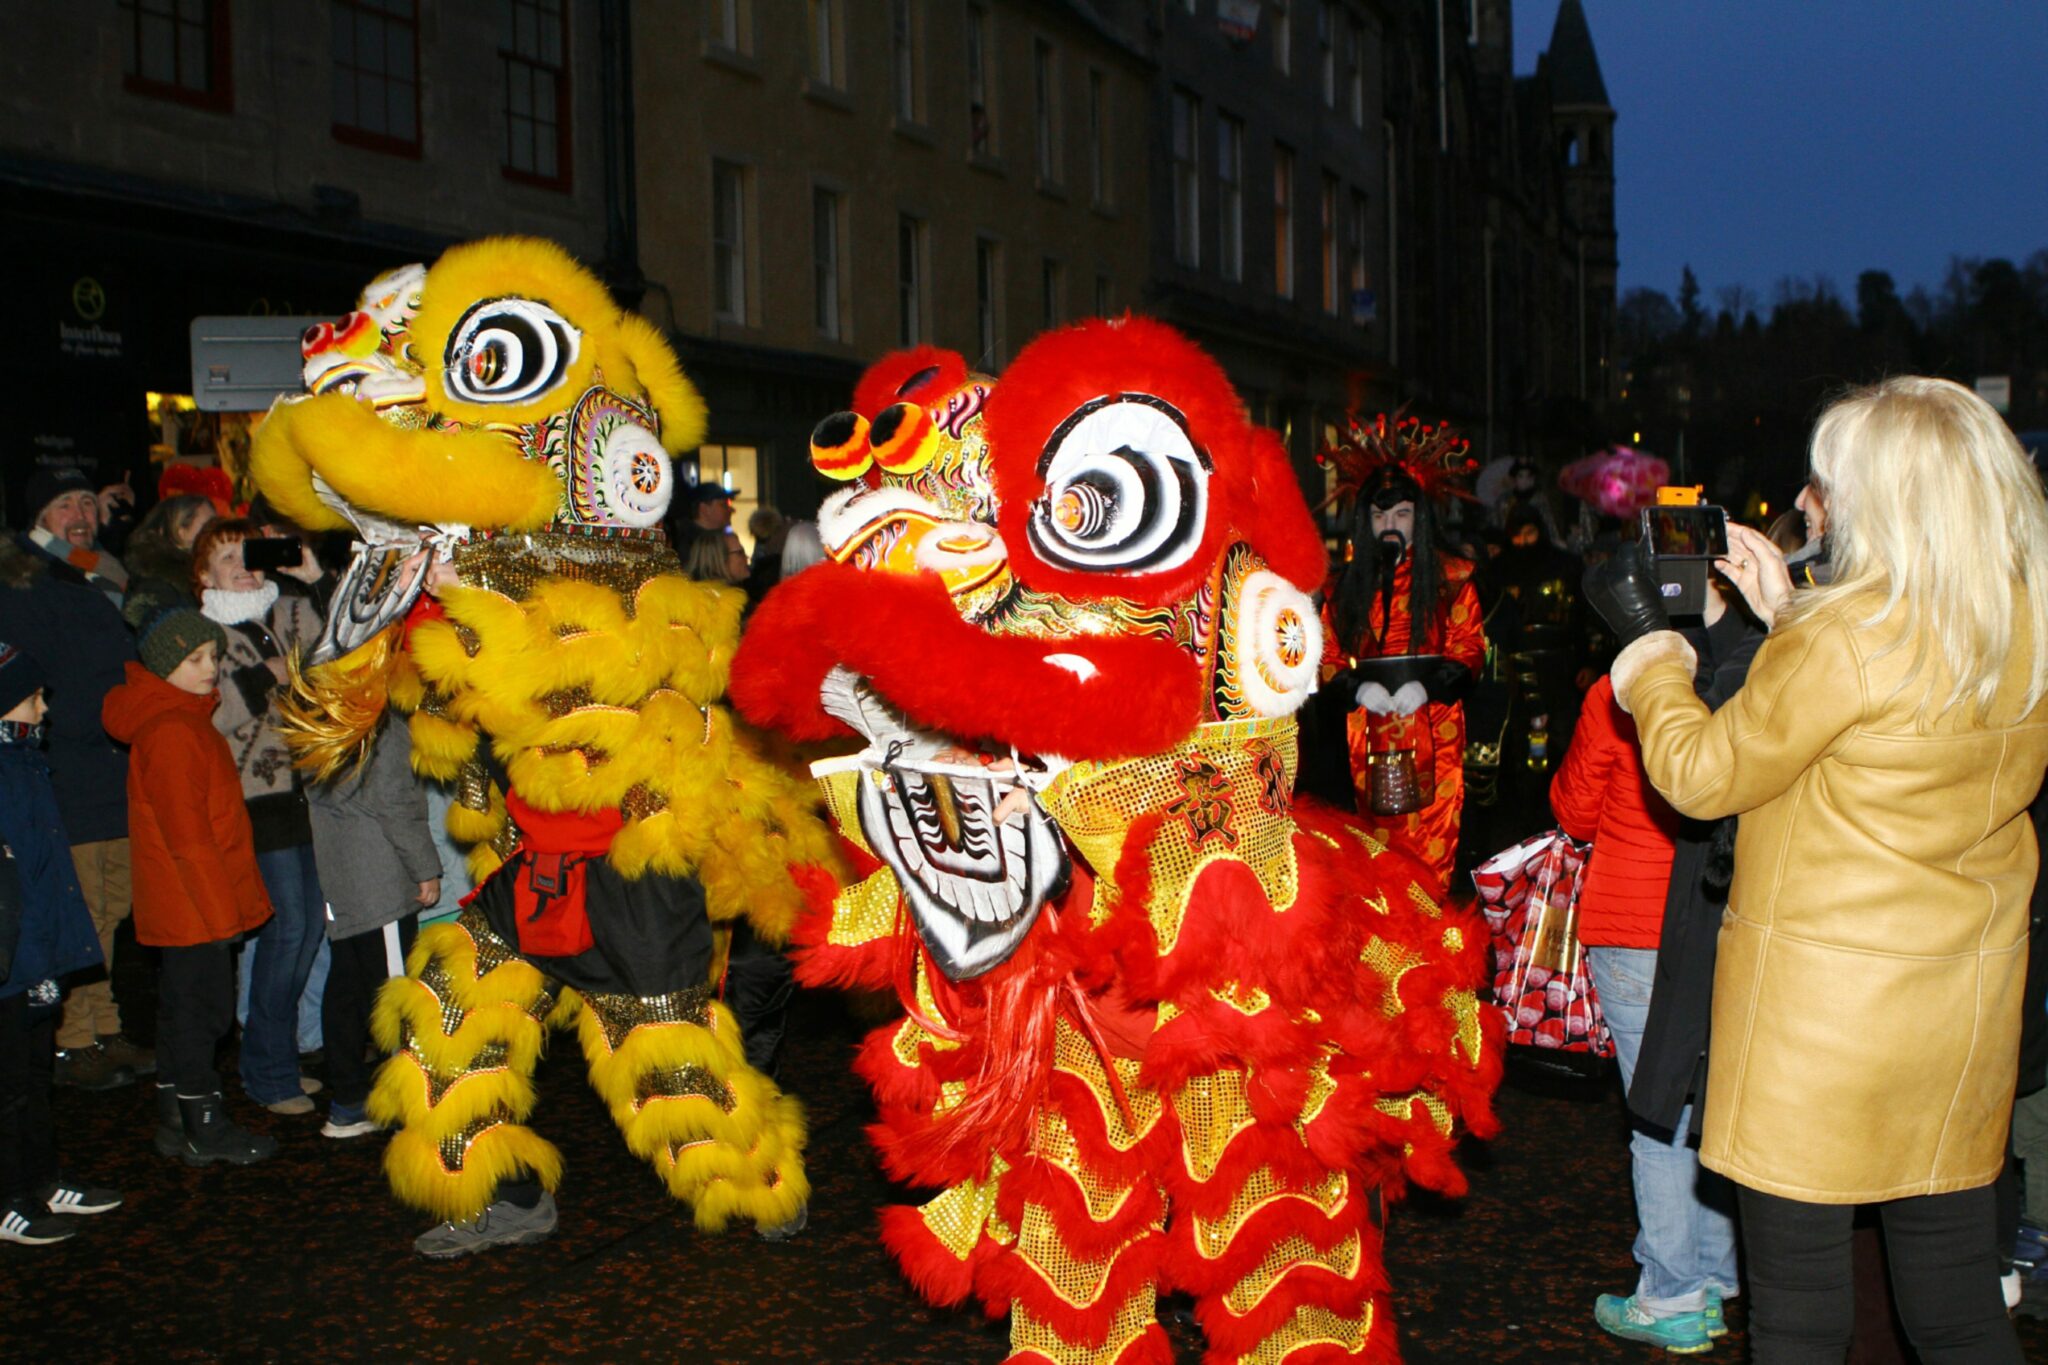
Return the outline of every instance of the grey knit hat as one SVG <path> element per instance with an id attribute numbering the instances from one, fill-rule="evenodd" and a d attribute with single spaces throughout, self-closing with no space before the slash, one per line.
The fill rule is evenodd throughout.
<path id="1" fill-rule="evenodd" d="M 143 664 L 157 677 L 166 678 L 197 649 L 209 641 L 215 644 L 217 652 L 225 651 L 225 634 L 218 624 L 189 607 L 172 607 L 158 613 L 145 623 L 139 642 L 139 650 Z"/>

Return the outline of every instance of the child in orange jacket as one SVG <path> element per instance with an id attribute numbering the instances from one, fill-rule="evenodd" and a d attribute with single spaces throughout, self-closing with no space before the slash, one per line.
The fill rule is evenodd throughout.
<path id="1" fill-rule="evenodd" d="M 276 1140 L 241 1129 L 226 1114 L 214 1053 L 235 1019 L 234 943 L 266 921 L 272 911 L 255 860 L 251 828 L 236 768 L 226 742 L 211 724 L 223 639 L 222 628 L 190 608 L 175 607 L 145 622 L 138 647 L 144 664 L 128 663 L 125 682 L 108 692 L 101 717 L 109 735 L 129 745 L 128 802 L 134 876 L 134 922 L 139 942 L 162 949 L 158 1025 L 157 1151 L 195 1166 L 221 1161 L 243 1166 L 275 1154 Z"/>

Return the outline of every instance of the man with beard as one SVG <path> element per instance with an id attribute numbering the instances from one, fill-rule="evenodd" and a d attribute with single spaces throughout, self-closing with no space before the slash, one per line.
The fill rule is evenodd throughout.
<path id="1" fill-rule="evenodd" d="M 1445 453 L 1462 453 L 1462 444 L 1444 428 L 1418 427 L 1409 419 L 1388 430 L 1383 418 L 1378 429 L 1362 429 L 1367 456 L 1350 512 L 1348 560 L 1324 606 L 1326 683 L 1356 703 L 1345 724 L 1354 800 L 1375 836 L 1421 859 L 1448 886 L 1455 858 L 1464 793 L 1465 726 L 1462 700 L 1484 662 L 1487 650 L 1471 562 L 1441 553 L 1436 511 L 1426 485 L 1448 485 L 1448 469 L 1433 452 L 1443 436 Z M 1342 465 L 1350 462 L 1342 446 L 1330 453 Z"/>

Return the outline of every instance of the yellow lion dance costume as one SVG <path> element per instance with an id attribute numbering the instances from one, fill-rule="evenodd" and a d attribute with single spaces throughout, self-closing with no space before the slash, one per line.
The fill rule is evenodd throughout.
<path id="1" fill-rule="evenodd" d="M 740 1216 L 767 1233 L 799 1227 L 808 1197 L 800 1106 L 744 1060 L 736 1021 L 716 994 L 723 930 L 743 915 L 768 942 L 782 942 L 805 898 L 797 883 L 831 856 L 807 791 L 760 756 L 721 703 L 744 600 L 737 590 L 687 581 L 659 526 L 677 482 L 670 457 L 702 439 L 704 406 L 663 338 L 557 246 L 532 239 L 490 239 L 451 248 L 433 267 L 408 266 L 373 281 L 355 312 L 304 337 L 307 396 L 279 402 L 257 432 L 251 458 L 257 483 L 276 506 L 307 529 L 353 529 L 359 541 L 297 695 L 293 742 L 301 766 L 331 774 L 365 753 L 387 704 L 408 713 L 415 769 L 456 789 L 449 832 L 468 845 L 479 889 L 454 922 L 428 927 L 376 1005 L 372 1029 L 391 1056 L 368 1101 L 371 1116 L 398 1127 L 384 1162 L 397 1196 L 454 1224 L 477 1218 L 505 1181 L 558 1185 L 561 1153 L 524 1123 L 536 1102 L 532 1074 L 548 1028 L 575 1026 L 596 1087 L 626 1138 L 708 1231 Z"/>

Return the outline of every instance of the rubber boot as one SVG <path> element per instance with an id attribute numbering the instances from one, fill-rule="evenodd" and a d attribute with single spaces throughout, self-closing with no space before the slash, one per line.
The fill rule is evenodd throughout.
<path id="1" fill-rule="evenodd" d="M 272 1157 L 277 1151 L 276 1139 L 265 1135 L 253 1134 L 233 1123 L 226 1113 L 222 1094 L 216 1093 L 195 1097 L 180 1095 L 177 1099 L 184 1130 L 182 1158 L 189 1166 L 200 1166 L 221 1160 L 240 1167 Z"/>
<path id="2" fill-rule="evenodd" d="M 177 1158 L 183 1154 L 184 1144 L 183 1121 L 174 1084 L 162 1083 L 155 1086 L 156 1110 L 156 1127 L 152 1142 L 158 1153 L 167 1158 Z"/>

